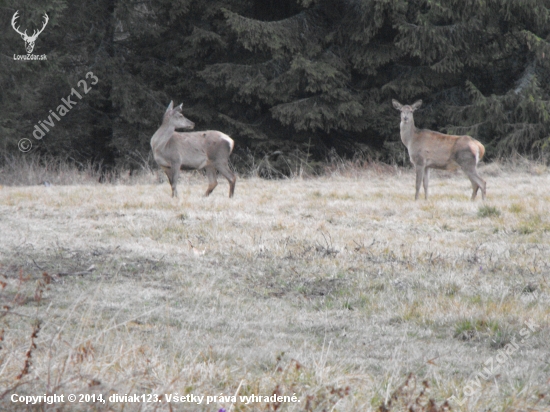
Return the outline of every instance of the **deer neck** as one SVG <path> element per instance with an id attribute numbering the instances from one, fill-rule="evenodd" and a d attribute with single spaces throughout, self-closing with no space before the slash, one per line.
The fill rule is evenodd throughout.
<path id="1" fill-rule="evenodd" d="M 401 122 L 400 125 L 400 133 L 401 139 L 404 145 L 408 148 L 410 144 L 413 140 L 416 129 L 413 118 L 409 122 L 405 123 Z"/>
<path id="2" fill-rule="evenodd" d="M 152 137 L 151 141 L 151 145 L 153 149 L 162 147 L 166 144 L 171 137 L 175 131 L 175 127 L 169 123 L 163 123 L 160 128 L 156 131 Z"/>

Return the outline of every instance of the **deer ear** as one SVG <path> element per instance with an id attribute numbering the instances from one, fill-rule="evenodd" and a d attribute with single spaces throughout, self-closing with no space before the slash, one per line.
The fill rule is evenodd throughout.
<path id="1" fill-rule="evenodd" d="M 182 103 L 178 106 L 177 106 L 175 110 L 179 111 L 177 112 L 182 112 L 182 107 L 183 103 Z"/>
<path id="2" fill-rule="evenodd" d="M 173 109 L 173 101 L 171 101 L 167 108 L 166 112 L 167 110 L 167 112 Z"/>
<path id="3" fill-rule="evenodd" d="M 403 105 L 398 102 L 397 100 L 393 99 L 392 98 L 392 103 L 394 108 L 398 110 L 401 110 L 403 106 Z"/>
<path id="4" fill-rule="evenodd" d="M 413 111 L 419 108 L 422 104 L 422 100 L 419 100 L 415 102 L 411 107 Z"/>

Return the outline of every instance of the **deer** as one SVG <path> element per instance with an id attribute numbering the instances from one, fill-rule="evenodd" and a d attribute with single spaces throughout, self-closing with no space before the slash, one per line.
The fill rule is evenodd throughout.
<path id="1" fill-rule="evenodd" d="M 25 47 L 28 54 L 32 53 L 35 46 L 35 42 L 37 38 L 42 32 L 45 28 L 49 20 L 48 14 L 44 13 L 44 20 L 42 28 L 39 30 L 34 30 L 32 36 L 27 36 L 27 31 L 21 32 L 18 27 L 15 26 L 19 11 L 16 11 L 13 16 L 11 23 L 13 28 L 17 33 L 21 35 L 21 36 L 25 42 Z"/>
<path id="2" fill-rule="evenodd" d="M 415 127 L 413 113 L 423 104 L 421 99 L 410 105 L 402 105 L 397 100 L 392 99 L 393 107 L 401 112 L 400 135 L 403 144 L 407 147 L 410 159 L 416 171 L 416 187 L 415 200 L 418 200 L 421 184 L 423 183 L 426 201 L 428 197 L 429 169 L 456 170 L 459 166 L 470 180 L 473 188 L 471 200 L 475 200 L 478 190 L 481 189 L 482 199 L 486 199 L 486 183 L 479 175 L 477 171 L 477 164 L 483 158 L 485 151 L 483 144 L 469 136 L 449 135 L 426 129 L 419 129 Z"/>
<path id="3" fill-rule="evenodd" d="M 209 183 L 204 197 L 208 197 L 217 185 L 217 171 L 229 181 L 229 198 L 233 197 L 236 181 L 236 177 L 229 167 L 229 157 L 234 147 L 234 141 L 227 135 L 221 132 L 213 130 L 181 133 L 174 130 L 179 129 L 193 129 L 195 124 L 184 116 L 182 112 L 183 103 L 174 108 L 172 100 L 164 114 L 162 123 L 151 139 L 151 145 L 155 161 L 167 175 L 172 191 L 172 198 L 177 197 L 177 183 L 180 170 L 205 170 Z"/>

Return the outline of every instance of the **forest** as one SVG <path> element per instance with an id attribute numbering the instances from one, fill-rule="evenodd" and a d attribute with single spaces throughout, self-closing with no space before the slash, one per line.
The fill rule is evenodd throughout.
<path id="1" fill-rule="evenodd" d="M 392 163 L 408 164 L 407 153 L 399 138 L 399 113 L 390 105 L 393 98 L 408 104 L 421 98 L 424 104 L 415 117 L 417 126 L 447 133 L 471 135 L 485 144 L 488 159 L 503 158 L 517 153 L 548 162 L 550 147 L 550 0 L 149 0 L 43 0 L 1 1 L 0 114 L 0 150 L 7 155 L 46 155 L 79 163 L 91 160 L 105 168 L 121 166 L 132 169 L 152 161 L 150 141 L 170 100 L 183 105 L 183 113 L 196 124 L 195 130 L 221 130 L 237 142 L 232 160 L 236 169 L 247 158 L 259 159 L 296 156 L 312 162 L 326 160 L 332 153 L 347 158 L 355 156 Z M 36 38 L 32 53 L 45 59 L 23 60 L 27 51 L 21 34 L 44 29 Z M 62 115 L 57 108 L 72 95 L 72 102 Z M 21 148 L 22 138 L 31 146 Z"/>
<path id="2" fill-rule="evenodd" d="M 550 411 L 550 0 L 0 0 L 0 319 L 0 411 L 326 412 Z M 195 131 L 217 130 L 174 143 L 172 126 L 192 125 Z M 413 110 L 416 127 L 461 136 L 455 139 L 403 127 Z M 461 166 L 463 172 L 435 171 L 429 179 L 429 167 Z M 207 169 L 177 175 L 177 165 Z M 188 394 L 207 401 L 182 401 Z M 174 122 L 161 128 L 163 117 Z"/>

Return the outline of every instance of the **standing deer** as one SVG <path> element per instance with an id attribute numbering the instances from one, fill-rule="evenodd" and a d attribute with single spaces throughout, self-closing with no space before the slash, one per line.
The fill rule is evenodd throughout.
<path id="1" fill-rule="evenodd" d="M 483 157 L 485 150 L 484 146 L 478 141 L 468 136 L 461 136 L 449 135 L 425 129 L 417 129 L 414 123 L 413 112 L 421 106 L 423 100 L 419 100 L 412 105 L 402 105 L 393 98 L 392 102 L 395 109 L 401 111 L 400 133 L 403 144 L 407 147 L 410 159 L 416 170 L 416 188 L 415 201 L 419 196 L 420 187 L 423 181 L 426 200 L 428 196 L 429 168 L 453 170 L 458 166 L 462 169 L 471 181 L 473 189 L 471 200 L 475 199 L 478 189 L 481 189 L 482 199 L 485 200 L 486 194 L 486 183 L 478 174 L 476 167 L 478 163 Z"/>
<path id="2" fill-rule="evenodd" d="M 182 104 L 174 108 L 172 100 L 164 115 L 162 124 L 152 137 L 151 145 L 155 161 L 166 173 L 172 188 L 172 197 L 177 197 L 177 182 L 180 170 L 205 169 L 210 184 L 204 196 L 209 195 L 217 185 L 217 170 L 229 181 L 229 197 L 233 196 L 236 178 L 229 168 L 228 160 L 234 146 L 234 141 L 228 136 L 218 131 L 210 131 L 179 133 L 174 130 L 178 128 L 189 129 L 194 129 L 194 123 L 182 115 Z"/>
<path id="3" fill-rule="evenodd" d="M 44 20 L 42 28 L 39 30 L 34 30 L 32 36 L 27 36 L 27 31 L 21 32 L 18 27 L 15 26 L 18 15 L 18 10 L 13 15 L 11 23 L 13 28 L 17 33 L 21 35 L 21 36 L 25 42 L 25 47 L 28 54 L 31 54 L 35 46 L 35 42 L 37 38 L 42 32 L 45 28 L 49 20 L 48 14 L 44 13 Z"/>

